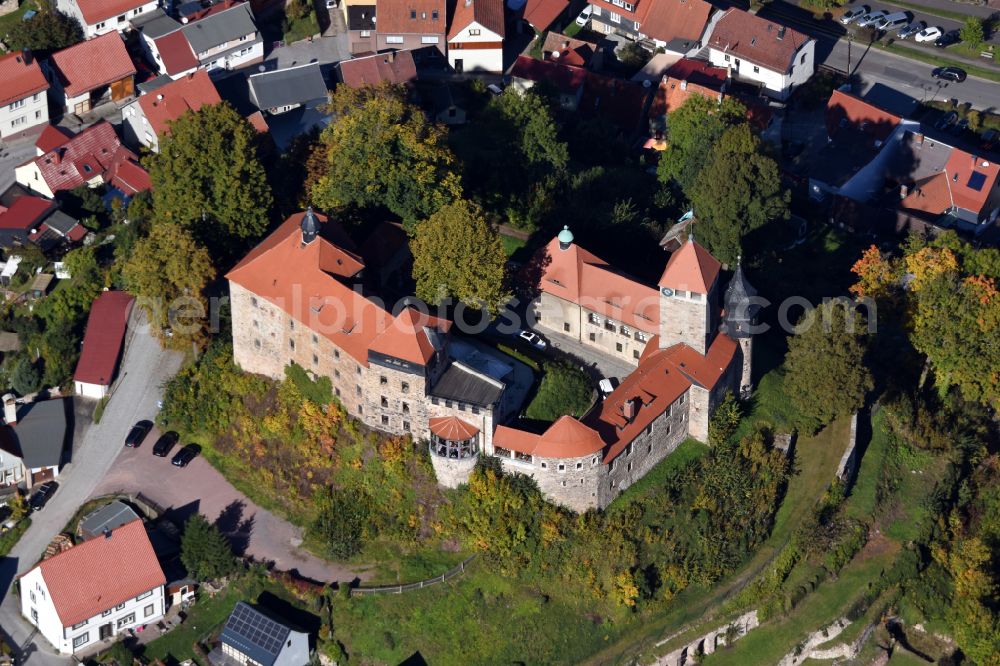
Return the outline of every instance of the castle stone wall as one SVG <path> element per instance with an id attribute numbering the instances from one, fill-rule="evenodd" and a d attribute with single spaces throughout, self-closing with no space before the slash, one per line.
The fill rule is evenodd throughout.
<path id="1" fill-rule="evenodd" d="M 478 456 L 461 459 L 444 458 L 431 451 L 430 457 L 438 484 L 448 488 L 455 488 L 467 482 L 478 460 Z"/>

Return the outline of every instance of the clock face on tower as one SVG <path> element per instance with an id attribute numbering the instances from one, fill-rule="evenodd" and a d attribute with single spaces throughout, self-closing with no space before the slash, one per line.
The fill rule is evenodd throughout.
<path id="1" fill-rule="evenodd" d="M 661 292 L 664 296 L 668 297 L 672 297 L 674 294 L 674 290 L 668 287 L 661 287 Z"/>

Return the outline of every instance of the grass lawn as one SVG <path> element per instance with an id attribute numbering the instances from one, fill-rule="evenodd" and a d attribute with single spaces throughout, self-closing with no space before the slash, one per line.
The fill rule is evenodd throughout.
<path id="1" fill-rule="evenodd" d="M 6 556 L 11 550 L 31 524 L 31 517 L 24 517 L 13 527 L 0 536 L 0 557 Z"/>
<path id="2" fill-rule="evenodd" d="M 920 4 L 897 0 L 893 0 L 894 5 L 926 14 L 938 16 L 942 18 L 951 19 L 960 22 L 964 22 L 970 15 L 961 12 L 942 9 L 938 7 L 925 4 Z"/>
<path id="3" fill-rule="evenodd" d="M 377 566 L 372 570 L 373 576 L 365 582 L 366 586 L 415 582 L 439 576 L 463 561 L 472 552 L 452 552 L 444 550 L 436 543 L 413 549 L 408 549 L 396 543 L 380 540 L 366 544 L 363 550 L 352 562 L 362 566 L 370 562 L 378 562 Z"/>
<path id="4" fill-rule="evenodd" d="M 288 29 L 283 32 L 282 39 L 286 44 L 301 40 L 320 32 L 318 22 L 314 11 L 300 19 L 290 20 Z"/>
<path id="5" fill-rule="evenodd" d="M 22 22 L 22 18 L 26 11 L 33 9 L 38 10 L 38 3 L 34 0 L 24 0 L 18 9 L 10 14 L 0 17 L 0 39 L 6 36 Z"/>
<path id="6" fill-rule="evenodd" d="M 708 447 L 699 441 L 689 438 L 680 443 L 675 451 L 638 481 L 631 485 L 615 499 L 607 509 L 609 516 L 620 512 L 636 501 L 640 501 L 651 492 L 655 492 L 668 477 L 699 459 L 708 452 Z"/>
<path id="7" fill-rule="evenodd" d="M 527 241 L 525 240 L 501 234 L 501 240 L 502 240 L 505 252 L 508 258 L 510 258 L 520 249 L 526 246 Z"/>

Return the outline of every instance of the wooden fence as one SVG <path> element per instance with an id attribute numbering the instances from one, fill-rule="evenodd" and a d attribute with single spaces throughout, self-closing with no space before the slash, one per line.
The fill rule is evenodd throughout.
<path id="1" fill-rule="evenodd" d="M 359 596 L 379 594 L 401 594 L 405 591 L 420 589 L 444 582 L 465 572 L 466 568 L 477 556 L 474 554 L 440 576 L 412 583 L 395 585 L 364 587 L 356 587 L 351 589 L 352 596 Z"/>

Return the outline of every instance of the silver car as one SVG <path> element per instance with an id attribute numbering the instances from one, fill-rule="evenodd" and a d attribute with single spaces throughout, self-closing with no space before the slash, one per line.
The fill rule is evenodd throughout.
<path id="1" fill-rule="evenodd" d="M 867 14 L 871 9 L 867 6 L 861 6 L 849 10 L 841 16 L 840 21 L 843 25 L 848 25 Z"/>
<path id="2" fill-rule="evenodd" d="M 887 16 L 888 12 L 884 10 L 877 10 L 864 15 L 858 22 L 857 25 L 862 28 L 864 27 L 873 26 Z"/>
<path id="3" fill-rule="evenodd" d="M 897 39 L 906 39 L 922 31 L 926 28 L 926 22 L 922 21 L 916 21 L 918 22 L 913 22 L 901 29 L 897 34 Z"/>

